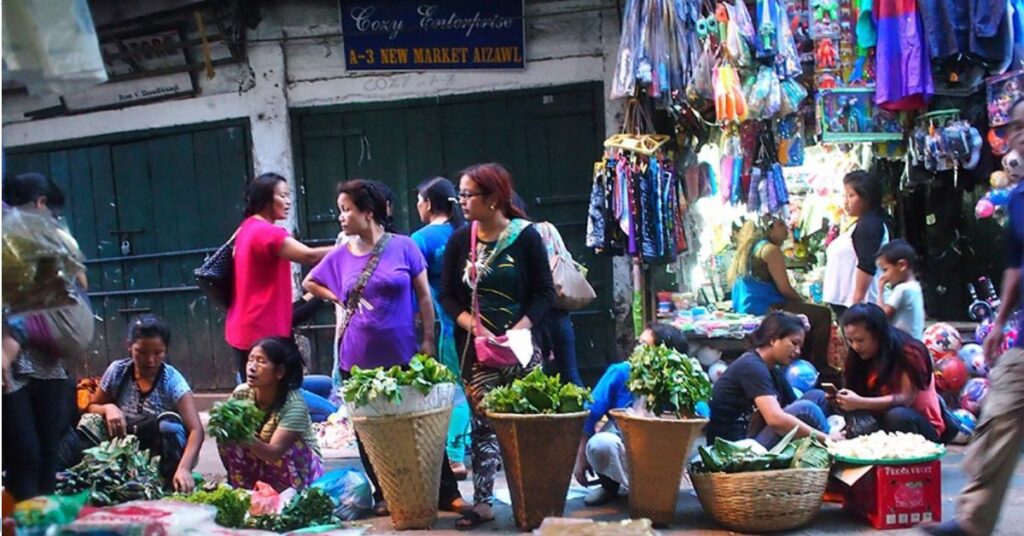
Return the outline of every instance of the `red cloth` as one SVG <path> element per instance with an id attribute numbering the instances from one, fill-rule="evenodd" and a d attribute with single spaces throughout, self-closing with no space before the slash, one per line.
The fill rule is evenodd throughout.
<path id="1" fill-rule="evenodd" d="M 243 221 L 235 241 L 233 298 L 227 314 L 225 333 L 226 342 L 233 347 L 244 350 L 251 348 L 254 343 L 263 338 L 273 336 L 290 336 L 292 316 L 291 298 L 292 294 L 290 262 L 278 255 L 289 234 L 287 230 L 255 217 L 249 217 Z"/>
<path id="2" fill-rule="evenodd" d="M 914 400 L 909 407 L 923 415 L 935 428 L 940 437 L 945 430 L 945 424 L 943 419 L 939 400 L 935 385 L 934 375 L 931 375 L 927 389 L 920 390 Z M 893 394 L 894 390 L 899 384 L 892 385 L 886 384 L 877 385 L 878 381 L 877 370 L 872 370 L 868 375 L 867 384 L 872 393 L 878 393 L 869 396 L 887 396 Z M 904 351 L 908 362 L 907 369 L 917 369 L 928 366 L 920 362 L 924 359 L 931 359 L 926 355 L 921 355 L 916 345 L 904 345 Z M 902 382 L 902 374 L 896 376 L 896 382 Z"/>

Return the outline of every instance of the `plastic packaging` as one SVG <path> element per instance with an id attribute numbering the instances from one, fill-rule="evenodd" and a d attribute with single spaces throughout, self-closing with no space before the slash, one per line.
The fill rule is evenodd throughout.
<path id="1" fill-rule="evenodd" d="M 635 74 L 640 44 L 640 36 L 638 32 L 640 15 L 640 3 L 636 0 L 627 0 L 624 13 L 620 43 L 617 55 L 616 68 L 609 97 L 613 99 L 631 97 L 635 90 L 636 79 Z"/>
<path id="2" fill-rule="evenodd" d="M 73 495 L 64 496 L 58 495 L 41 496 L 19 502 L 14 507 L 13 517 L 20 527 L 42 527 L 69 523 L 75 519 L 87 501 L 90 493 L 86 491 Z"/>
<path id="3" fill-rule="evenodd" d="M 251 516 L 278 514 L 282 511 L 286 503 L 281 494 L 275 491 L 270 485 L 263 482 L 256 482 L 251 498 L 251 503 L 249 512 Z"/>
<path id="4" fill-rule="evenodd" d="M 2 283 L 3 307 L 8 314 L 77 305 L 74 282 L 78 275 L 84 268 L 80 261 L 83 257 L 74 240 L 65 228 L 54 218 L 17 209 L 5 207 L 3 211 L 2 242 Z"/>
<path id="5" fill-rule="evenodd" d="M 369 483 L 366 477 L 361 471 L 351 468 L 344 468 L 330 471 L 311 484 L 311 487 L 319 487 L 336 502 L 334 514 L 340 518 L 347 521 L 358 519 L 372 508 L 373 502 L 372 494 Z"/>

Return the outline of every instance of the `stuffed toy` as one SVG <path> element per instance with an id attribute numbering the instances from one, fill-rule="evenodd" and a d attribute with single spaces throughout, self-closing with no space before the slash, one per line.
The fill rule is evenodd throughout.
<path id="1" fill-rule="evenodd" d="M 821 39 L 818 43 L 815 53 L 816 65 L 818 69 L 834 69 L 836 66 L 836 62 L 838 54 L 831 39 Z"/>

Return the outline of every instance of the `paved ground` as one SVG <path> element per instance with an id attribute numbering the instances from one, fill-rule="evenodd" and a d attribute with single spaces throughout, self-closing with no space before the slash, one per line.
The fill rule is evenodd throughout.
<path id="1" fill-rule="evenodd" d="M 661 535 L 682 533 L 724 535 L 730 533 L 717 527 L 714 521 L 703 512 L 688 482 L 684 480 L 674 523 L 669 529 L 660 531 Z M 836 505 L 826 504 L 812 525 L 792 534 L 867 534 L 877 532 L 857 518 L 851 516 Z M 1024 535 L 1024 463 L 1017 463 L 1012 488 L 1006 499 L 996 535 Z M 582 504 L 583 488 L 570 488 L 570 498 L 567 503 L 566 517 L 591 518 L 600 521 L 628 519 L 627 498 L 623 497 L 616 503 L 599 508 L 587 508 Z M 963 459 L 963 447 L 951 447 L 942 465 L 943 499 L 943 519 L 948 519 L 953 514 L 955 494 L 964 483 L 960 467 Z M 506 504 L 495 504 L 497 521 L 482 526 L 476 532 L 491 534 L 512 534 L 519 533 L 514 524 L 510 507 Z M 205 475 L 223 478 L 224 471 L 212 440 L 208 439 L 202 449 L 200 462 L 197 470 Z M 337 456 L 348 453 L 327 452 L 324 459 L 328 470 L 343 467 L 359 467 L 359 458 Z M 389 518 L 371 518 L 359 522 L 368 528 L 367 534 L 382 534 L 399 533 L 393 530 Z M 454 528 L 456 514 L 442 513 L 430 534 L 438 535 L 459 534 Z M 507 485 L 500 474 L 495 486 L 499 499 L 503 493 L 507 501 Z M 459 484 L 464 497 L 472 498 L 472 481 L 465 481 Z M 890 531 L 886 534 L 917 534 L 916 529 Z M 405 531 L 400 534 L 410 534 L 416 532 Z"/>

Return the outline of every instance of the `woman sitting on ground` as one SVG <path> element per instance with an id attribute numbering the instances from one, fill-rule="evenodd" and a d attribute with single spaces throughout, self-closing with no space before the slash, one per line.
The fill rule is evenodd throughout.
<path id="1" fill-rule="evenodd" d="M 908 334 L 892 326 L 881 308 L 874 304 L 858 304 L 849 308 L 839 320 L 850 348 L 844 369 L 845 388 L 836 395 L 836 402 L 845 412 L 866 411 L 876 418 L 882 430 L 893 432 L 897 431 L 920 434 L 931 441 L 938 441 L 945 429 L 939 398 L 936 391 L 931 358 L 925 345 Z"/>
<path id="2" fill-rule="evenodd" d="M 772 312 L 765 316 L 760 326 L 752 335 L 754 347 L 731 364 L 713 386 L 710 421 L 705 430 L 709 443 L 717 437 L 732 441 L 751 437 L 769 449 L 794 427 L 798 427 L 797 437 L 815 436 L 822 440 L 827 439 L 826 396 L 822 390 L 811 389 L 798 401 L 782 370 L 799 356 L 807 329 L 802 318 L 785 312 Z"/>
<path id="3" fill-rule="evenodd" d="M 180 372 L 165 361 L 171 336 L 169 329 L 163 320 L 155 315 L 147 314 L 135 318 L 130 324 L 127 344 L 131 357 L 112 362 L 106 370 L 79 425 L 79 430 L 95 444 L 132 433 L 138 437 L 143 448 L 160 457 L 160 474 L 175 491 L 187 493 L 193 491 L 194 483 L 191 471 L 195 467 L 204 438 L 203 428 L 190 387 Z"/>
<path id="4" fill-rule="evenodd" d="M 229 484 L 237 488 L 253 489 L 257 481 L 265 482 L 279 492 L 288 488 L 303 489 L 322 475 L 323 467 L 309 412 L 300 390 L 303 378 L 303 362 L 298 348 L 290 338 L 270 337 L 258 341 L 251 350 L 246 367 L 246 382 L 238 386 L 232 395 L 233 399 L 251 400 L 266 414 L 254 438 L 243 442 L 218 443 L 218 449 L 227 474 Z"/>

